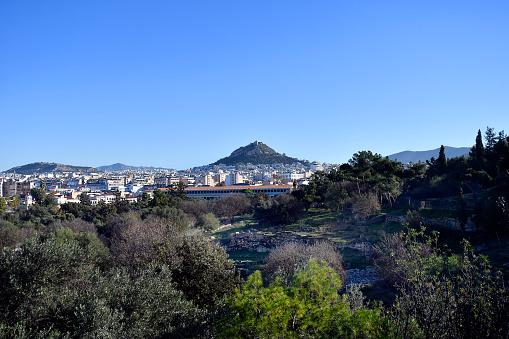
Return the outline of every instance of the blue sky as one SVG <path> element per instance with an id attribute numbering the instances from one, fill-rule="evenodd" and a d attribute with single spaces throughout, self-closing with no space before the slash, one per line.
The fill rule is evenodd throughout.
<path id="1" fill-rule="evenodd" d="M 459 147 L 474 145 L 477 130 L 488 126 L 509 132 L 509 3 L 504 1 L 113 1 L 6 1 L 0 2 L 0 120 L 2 144 L 0 170 L 37 161 L 93 166 L 117 163 L 183 169 L 210 163 L 255 140 L 264 142 L 279 152 L 298 158 L 333 163 L 346 162 L 356 151 L 367 150 L 387 155 L 406 150 L 429 150 L 443 145 Z"/>

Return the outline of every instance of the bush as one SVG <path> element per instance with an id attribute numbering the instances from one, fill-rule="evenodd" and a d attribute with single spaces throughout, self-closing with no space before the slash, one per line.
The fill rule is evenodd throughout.
<path id="1" fill-rule="evenodd" d="M 158 337 L 210 337 L 216 310 L 198 309 L 192 303 L 185 299 L 183 292 L 176 289 L 168 266 L 150 263 L 141 267 L 132 268 L 124 267 L 104 271 L 97 268 L 100 256 L 90 243 L 81 242 L 80 235 L 87 235 L 91 233 L 82 233 L 75 237 L 69 229 L 59 227 L 57 231 L 28 240 L 19 251 L 3 250 L 0 256 L 0 336 L 5 337 L 112 337 L 135 338 Z"/>
<path id="2" fill-rule="evenodd" d="M 409 228 L 416 230 L 420 230 L 421 226 L 421 214 L 416 210 L 408 210 L 406 214 L 406 221 L 408 225 Z"/>
<path id="3" fill-rule="evenodd" d="M 169 220 L 152 217 L 148 217 L 142 221 L 136 214 L 127 214 L 109 221 L 108 226 L 112 228 L 111 245 L 112 263 L 117 266 L 135 266 L 145 264 L 157 260 L 157 250 L 156 245 L 161 243 L 168 242 L 175 244 L 179 242 L 180 232 Z"/>
<path id="4" fill-rule="evenodd" d="M 408 234 L 400 234 L 387 237 L 376 250 L 379 256 L 376 263 L 391 281 L 396 283 L 399 293 L 394 304 L 389 310 L 389 316 L 393 324 L 396 337 L 428 337 L 437 336 L 447 338 L 482 338 L 486 337 L 505 338 L 509 335 L 509 318 L 507 312 L 509 308 L 509 299 L 502 275 L 491 268 L 486 258 L 475 254 L 466 241 L 461 255 L 443 253 L 436 246 L 437 236 L 427 237 L 421 232 L 410 230 Z"/>
<path id="5" fill-rule="evenodd" d="M 354 202 L 352 206 L 352 212 L 356 219 L 364 220 L 377 213 L 381 212 L 381 206 L 378 198 L 376 194 L 371 193 L 367 193 L 355 198 Z"/>
<path id="6" fill-rule="evenodd" d="M 342 256 L 332 243 L 324 241 L 309 245 L 304 245 L 296 243 L 287 243 L 278 247 L 270 253 L 266 260 L 265 273 L 273 280 L 276 276 L 282 279 L 285 283 L 289 283 L 296 272 L 306 264 L 312 258 L 325 262 L 334 269 L 341 279 L 344 279 L 345 273 L 342 265 L 343 263 Z"/>
<path id="7" fill-rule="evenodd" d="M 208 240 L 201 236 L 184 237 L 181 242 L 177 244 L 167 243 L 161 243 L 158 247 L 160 261 L 170 265 L 176 288 L 184 292 L 185 297 L 193 301 L 200 306 L 212 306 L 217 298 L 222 298 L 230 296 L 241 283 L 240 277 L 236 273 L 232 262 L 228 259 L 228 255 L 223 247 L 216 243 Z"/>
<path id="8" fill-rule="evenodd" d="M 66 300 L 73 291 L 86 290 L 91 277 L 95 272 L 95 266 L 101 262 L 101 254 L 90 244 L 80 243 L 76 240 L 72 239 L 64 241 L 54 234 L 36 236 L 26 241 L 19 250 L 14 251 L 8 248 L 3 250 L 0 255 L 0 321 L 12 324 L 25 320 L 28 327 L 49 326 L 57 320 L 48 318 L 48 314 L 57 313 Z"/>
<path id="9" fill-rule="evenodd" d="M 220 224 L 219 220 L 217 219 L 213 213 L 206 213 L 208 214 L 204 214 L 199 217 L 199 226 L 201 226 L 204 230 L 209 231 L 215 230 L 215 229 L 219 228 Z"/>

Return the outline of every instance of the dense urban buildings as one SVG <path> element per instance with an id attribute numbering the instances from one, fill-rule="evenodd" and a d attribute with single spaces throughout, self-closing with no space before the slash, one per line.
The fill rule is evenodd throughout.
<path id="1" fill-rule="evenodd" d="M 34 198 L 30 194 L 31 189 L 43 186 L 48 193 L 58 205 L 66 203 L 80 203 L 79 195 L 84 192 L 89 196 L 92 204 L 96 204 L 102 201 L 107 204 L 113 202 L 117 196 L 130 201 L 135 201 L 144 193 L 151 195 L 156 188 L 165 192 L 169 186 L 181 183 L 185 186 L 185 194 L 189 197 L 212 199 L 235 193 L 244 193 L 247 189 L 255 193 L 265 193 L 270 196 L 279 194 L 290 193 L 293 188 L 306 183 L 313 173 L 319 170 L 328 170 L 335 167 L 328 164 L 298 162 L 289 165 L 279 164 L 254 165 L 250 164 L 238 166 L 214 165 L 204 166 L 186 170 L 155 169 L 133 170 L 127 170 L 112 172 L 59 172 L 37 173 L 30 175 L 24 175 L 13 173 L 0 173 L 0 197 L 10 198 L 18 195 L 22 206 L 27 207 L 34 202 Z"/>

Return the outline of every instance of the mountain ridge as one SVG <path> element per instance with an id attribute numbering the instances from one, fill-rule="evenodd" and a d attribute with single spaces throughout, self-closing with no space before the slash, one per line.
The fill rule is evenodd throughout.
<path id="1" fill-rule="evenodd" d="M 391 160 L 397 160 L 402 163 L 411 163 L 424 162 L 431 159 L 431 157 L 437 158 L 439 154 L 440 148 L 435 148 L 437 149 L 422 151 L 404 151 L 389 155 L 388 158 Z M 458 147 L 444 146 L 446 158 L 452 158 L 460 156 L 468 156 L 469 150 L 470 152 L 470 147 Z"/>
<path id="2" fill-rule="evenodd" d="M 94 172 L 100 172 L 97 168 L 85 166 L 66 165 L 57 163 L 39 162 L 32 163 L 14 167 L 10 169 L 3 172 L 4 173 L 15 173 L 19 174 L 28 175 L 37 173 L 58 172 L 83 172 L 87 173 Z"/>
<path id="3" fill-rule="evenodd" d="M 281 154 L 262 142 L 256 141 L 245 146 L 240 147 L 235 150 L 227 157 L 222 158 L 211 164 L 206 166 L 223 164 L 226 165 L 240 165 L 249 163 L 254 164 L 273 164 L 278 163 L 287 164 L 291 164 L 295 162 L 308 162 L 305 160 L 300 160 L 296 158 L 288 157 L 285 153 Z M 137 171 L 155 169 L 165 169 L 167 168 L 144 166 L 132 166 L 119 163 L 97 167 L 66 165 L 57 163 L 45 162 L 35 162 L 28 164 L 14 167 L 1 173 L 14 173 L 28 175 L 37 173 L 56 172 L 83 172 L 87 173 L 104 171 L 105 172 L 111 172 L 127 170 L 132 170 Z M 398 161 L 404 163 L 411 163 L 424 162 L 432 157 L 437 158 L 439 153 L 440 148 L 423 151 L 404 151 L 388 155 L 389 159 Z M 446 158 L 453 158 L 459 156 L 468 156 L 471 147 L 456 147 L 444 146 Z"/>
<path id="4" fill-rule="evenodd" d="M 120 163 L 116 163 L 111 165 L 107 165 L 96 167 L 102 171 L 108 172 L 112 172 L 129 170 L 138 171 L 145 170 L 164 169 L 168 169 L 166 168 L 147 166 L 135 166 L 127 165 Z"/>

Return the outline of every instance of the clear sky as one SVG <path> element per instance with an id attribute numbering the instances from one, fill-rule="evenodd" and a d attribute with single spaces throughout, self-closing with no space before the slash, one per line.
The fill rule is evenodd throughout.
<path id="1" fill-rule="evenodd" d="M 258 140 L 289 156 L 332 163 L 345 163 L 356 151 L 367 150 L 386 155 L 406 150 L 430 150 L 444 145 L 458 147 L 473 146 L 478 128 L 484 133 L 487 126 L 509 132 L 509 1 L 501 1 L 245 1 L 23 1 L 5 0 L 0 2 L 0 119 L 2 147 L 0 170 L 37 161 L 89 166 L 98 166 L 116 163 L 184 169 L 211 163 L 229 154 L 236 148 Z"/>

